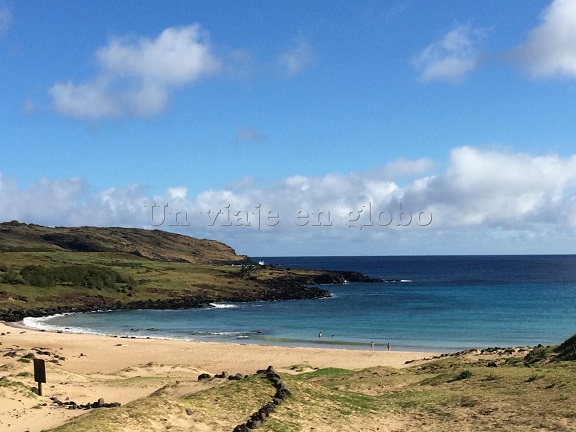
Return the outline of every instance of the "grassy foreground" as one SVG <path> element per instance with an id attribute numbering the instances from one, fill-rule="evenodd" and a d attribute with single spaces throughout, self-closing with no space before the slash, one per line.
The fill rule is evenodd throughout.
<path id="1" fill-rule="evenodd" d="M 576 431 L 576 361 L 549 361 L 553 349 L 548 347 L 547 354 L 540 352 L 538 360 L 529 365 L 525 361 L 525 354 L 510 350 L 507 354 L 487 356 L 477 353 L 445 357 L 402 369 L 376 367 L 358 371 L 330 368 L 317 370 L 307 365 L 295 365 L 289 370 L 279 371 L 283 381 L 292 393 L 258 430 L 280 432 L 313 431 L 491 431 Z M 207 389 L 190 394 L 182 394 L 183 382 L 177 377 L 149 396 L 112 410 L 95 410 L 51 431 L 56 432 L 160 430 L 181 431 L 232 431 L 235 426 L 247 420 L 251 414 L 273 397 L 274 390 L 264 376 L 256 374 L 240 381 L 232 381 L 214 378 L 207 382 Z"/>

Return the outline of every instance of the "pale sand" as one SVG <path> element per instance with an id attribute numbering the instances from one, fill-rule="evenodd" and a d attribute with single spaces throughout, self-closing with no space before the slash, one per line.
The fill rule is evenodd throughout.
<path id="1" fill-rule="evenodd" d="M 333 367 L 351 369 L 361 369 L 374 366 L 404 367 L 406 361 L 430 358 L 438 353 L 384 351 L 384 347 L 377 347 L 373 352 L 368 345 L 365 350 L 354 350 L 213 343 L 152 339 L 129 339 L 106 336 L 44 332 L 13 327 L 0 322 L 0 354 L 0 377 L 5 376 L 11 381 L 20 381 L 31 386 L 35 385 L 32 378 L 16 376 L 22 372 L 33 372 L 33 364 L 18 362 L 20 356 L 29 353 L 34 346 L 66 358 L 58 364 L 46 362 L 48 383 L 43 385 L 43 397 L 28 397 L 10 387 L 0 386 L 0 431 L 34 432 L 57 426 L 69 418 L 84 413 L 84 411 L 50 407 L 50 396 L 56 396 L 63 400 L 67 397 L 79 403 L 93 402 L 102 397 L 108 402 L 119 402 L 123 404 L 148 395 L 158 389 L 164 383 L 156 381 L 142 383 L 135 382 L 133 386 L 115 386 L 114 381 L 122 378 L 138 376 L 149 376 L 184 379 L 190 384 L 184 389 L 188 392 L 204 389 L 207 384 L 197 383 L 197 375 L 202 372 L 213 374 L 225 371 L 232 373 L 251 374 L 272 364 L 278 370 L 289 370 L 289 366 L 306 364 L 316 368 Z M 4 357 L 5 352 L 16 348 L 20 349 L 16 358 Z M 34 409 L 39 403 L 48 403 L 45 407 Z M 53 356 L 38 356 L 38 358 L 53 359 Z"/>

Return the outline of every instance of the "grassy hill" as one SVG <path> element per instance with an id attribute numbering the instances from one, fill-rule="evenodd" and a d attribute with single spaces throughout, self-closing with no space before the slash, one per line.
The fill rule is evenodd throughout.
<path id="1" fill-rule="evenodd" d="M 171 262 L 184 262 L 200 264 L 225 264 L 246 262 L 247 256 L 238 256 L 232 248 L 216 240 L 198 239 L 183 235 L 157 230 L 149 230 L 133 228 L 107 227 L 57 227 L 53 228 L 13 221 L 0 224 L 0 252 L 21 252 L 25 251 L 46 252 L 92 252 L 125 253 L 153 260 Z"/>
<path id="2" fill-rule="evenodd" d="M 106 309 L 154 309 L 199 307 L 215 301 L 245 301 L 319 298 L 329 295 L 328 291 L 308 286 L 315 283 L 338 283 L 355 276 L 346 272 L 288 270 L 252 264 L 246 256 L 237 255 L 229 246 L 213 240 L 199 239 L 163 231 L 130 228 L 62 227 L 51 228 L 14 221 L 0 224 L 0 319 L 11 321 L 21 320 L 24 316 L 39 316 L 57 313 Z"/>

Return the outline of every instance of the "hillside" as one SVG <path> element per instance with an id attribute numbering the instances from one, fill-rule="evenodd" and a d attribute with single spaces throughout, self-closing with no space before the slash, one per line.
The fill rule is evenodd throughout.
<path id="1" fill-rule="evenodd" d="M 38 225 L 13 222 L 0 223 L 0 252 L 44 251 L 51 252 L 65 251 L 76 252 L 109 252 L 126 253 L 152 260 L 168 262 L 185 262 L 199 264 L 226 264 L 247 262 L 247 257 L 237 255 L 233 249 L 218 241 L 203 239 L 198 239 L 183 235 L 157 230 L 149 230 L 133 228 L 107 227 L 58 227 L 52 228 Z"/>
<path id="2" fill-rule="evenodd" d="M 42 316 L 68 312 L 79 312 L 107 309 L 176 309 L 208 306 L 213 301 L 266 301 L 322 298 L 330 295 L 329 291 L 311 286 L 315 284 L 336 284 L 351 281 L 371 282 L 377 281 L 355 272 L 341 272 L 317 270 L 286 269 L 254 264 L 245 256 L 238 255 L 229 246 L 213 240 L 199 239 L 162 231 L 131 228 L 61 227 L 53 228 L 13 221 L 0 224 L 0 320 L 17 321 L 27 316 Z"/>

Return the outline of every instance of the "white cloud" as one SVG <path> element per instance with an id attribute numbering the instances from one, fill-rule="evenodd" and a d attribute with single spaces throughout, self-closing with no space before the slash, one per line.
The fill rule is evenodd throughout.
<path id="1" fill-rule="evenodd" d="M 87 186 L 81 178 L 73 178 L 56 181 L 43 178 L 25 188 L 19 186 L 16 178 L 8 178 L 0 174 L 0 219 L 7 220 L 28 220 L 32 221 L 39 220 L 49 223 L 55 223 L 59 220 L 65 220 L 79 210 L 78 205 L 87 192 Z"/>
<path id="2" fill-rule="evenodd" d="M 564 226 L 570 223 L 576 184 L 576 155 L 565 159 L 555 155 L 535 156 L 518 153 L 506 153 L 495 151 L 487 151 L 469 147 L 462 147 L 453 149 L 450 166 L 445 174 L 422 179 L 407 188 L 405 199 L 423 203 L 435 213 L 444 215 L 442 224 L 450 226 L 479 225 L 504 229 L 517 229 L 536 228 L 541 224 Z"/>
<path id="3" fill-rule="evenodd" d="M 572 0 L 555 0 L 542 14 L 542 23 L 531 32 L 526 42 L 513 51 L 513 57 L 517 60 L 533 75 L 542 77 L 565 76 L 576 79 L 576 2 Z"/>
<path id="4" fill-rule="evenodd" d="M 154 41 L 144 37 L 132 43 L 128 40 L 118 39 L 113 39 L 108 46 L 98 50 L 97 55 L 99 62 L 105 70 L 121 77 L 132 76 L 166 85 L 174 85 L 185 84 L 218 71 L 220 67 L 219 63 L 210 51 L 206 36 L 200 25 L 196 24 L 186 27 L 165 29 Z"/>
<path id="5" fill-rule="evenodd" d="M 187 188 L 185 187 L 179 186 L 181 187 L 174 187 L 167 189 L 167 193 L 171 200 L 175 199 L 185 199 L 187 194 Z"/>
<path id="6" fill-rule="evenodd" d="M 413 65 L 418 72 L 420 80 L 424 82 L 439 81 L 457 82 L 463 79 L 478 66 L 479 60 L 479 54 L 477 46 L 481 39 L 483 32 L 477 29 L 473 29 L 468 25 L 459 25 L 447 33 L 439 40 L 430 45 L 420 52 L 418 56 L 413 60 Z"/>
<path id="7" fill-rule="evenodd" d="M 43 179 L 26 187 L 20 187 L 16 180 L 0 176 L 0 220 L 13 220 L 51 225 L 79 225 L 152 227 L 177 231 L 196 237 L 221 240 L 246 253 L 269 255 L 318 253 L 322 254 L 461 253 L 556 253 L 569 251 L 575 239 L 576 215 L 576 156 L 536 155 L 460 146 L 452 151 L 449 166 L 444 172 L 431 174 L 432 163 L 426 160 L 396 161 L 376 170 L 314 177 L 296 175 L 270 183 L 252 178 L 243 179 L 225 189 L 205 191 L 189 197 L 185 186 L 170 187 L 161 195 L 151 196 L 139 185 L 107 189 L 91 196 L 84 181 L 77 178 L 59 181 Z M 405 179 L 410 176 L 408 183 L 402 186 L 397 179 Z"/>
<path id="8" fill-rule="evenodd" d="M 220 62 L 213 54 L 205 33 L 198 23 L 187 27 L 169 28 L 163 31 L 156 39 L 140 38 L 136 40 L 122 39 L 112 39 L 107 46 L 99 49 L 96 54 L 99 69 L 97 77 L 91 81 L 82 83 L 66 82 L 58 82 L 49 89 L 57 113 L 67 116 L 93 119 L 128 116 L 147 116 L 155 114 L 162 110 L 167 104 L 171 91 L 180 86 L 193 83 L 204 77 L 218 73 L 221 68 Z"/>
<path id="9" fill-rule="evenodd" d="M 296 75 L 300 73 L 312 64 L 313 58 L 313 50 L 309 43 L 302 39 L 299 39 L 294 46 L 281 55 L 278 60 L 279 65 L 290 75 Z"/>

